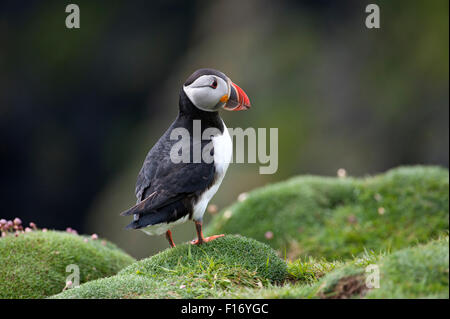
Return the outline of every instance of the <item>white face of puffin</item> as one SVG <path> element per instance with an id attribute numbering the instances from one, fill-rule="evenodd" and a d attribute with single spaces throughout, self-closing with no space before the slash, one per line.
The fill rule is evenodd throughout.
<path id="1" fill-rule="evenodd" d="M 192 103 L 198 108 L 204 111 L 214 112 L 223 107 L 224 107 L 230 96 L 231 85 L 221 78 L 215 75 L 202 75 L 189 85 L 183 87 L 184 91 Z"/>

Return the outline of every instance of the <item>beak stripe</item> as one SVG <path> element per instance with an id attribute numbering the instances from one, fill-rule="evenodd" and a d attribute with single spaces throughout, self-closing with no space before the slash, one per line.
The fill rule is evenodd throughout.
<path id="1" fill-rule="evenodd" d="M 234 83 L 231 84 L 235 87 L 238 97 L 237 97 L 239 105 L 238 106 L 235 110 L 241 110 L 250 108 L 250 102 L 248 97 L 244 91 L 237 85 Z"/>
<path id="2" fill-rule="evenodd" d="M 224 105 L 224 109 L 231 111 L 236 111 L 249 109 L 251 105 L 250 106 L 250 101 L 248 97 L 244 91 L 237 85 L 234 83 L 230 81 L 230 85 L 231 89 L 230 91 L 230 95 L 225 106 Z"/>

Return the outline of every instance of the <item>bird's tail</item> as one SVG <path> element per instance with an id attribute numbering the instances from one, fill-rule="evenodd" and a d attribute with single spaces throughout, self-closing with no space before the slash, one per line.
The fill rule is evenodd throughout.
<path id="1" fill-rule="evenodd" d="M 127 228 L 125 229 L 139 229 L 144 227 L 161 223 L 167 221 L 167 212 L 163 210 L 161 211 L 155 211 L 154 213 L 143 215 L 137 216 L 139 217 L 125 227 Z"/>
<path id="2" fill-rule="evenodd" d="M 127 210 L 119 214 L 122 216 L 126 216 L 131 215 L 142 214 L 146 212 L 146 200 L 140 202 L 139 203 L 132 207 Z"/>
<path id="3" fill-rule="evenodd" d="M 168 223 L 173 222 L 185 216 L 189 213 L 182 201 L 175 201 L 162 207 L 148 211 L 146 210 L 136 210 L 135 219 L 125 228 L 130 229 L 137 229 L 156 224 L 163 223 Z"/>

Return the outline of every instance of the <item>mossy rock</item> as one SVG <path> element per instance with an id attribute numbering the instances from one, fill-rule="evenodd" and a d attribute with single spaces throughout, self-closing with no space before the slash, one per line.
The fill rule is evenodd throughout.
<path id="1" fill-rule="evenodd" d="M 267 186 L 250 192 L 245 200 L 234 204 L 213 218 L 206 230 L 205 234 L 228 233 L 237 233 L 266 243 L 292 259 L 302 256 L 324 257 L 330 260 L 348 258 L 363 253 L 365 249 L 374 250 L 399 249 L 420 242 L 425 242 L 434 237 L 449 232 L 449 174 L 447 169 L 426 166 L 399 167 L 374 177 L 360 178 L 337 178 L 310 176 L 295 177 L 287 181 Z M 264 236 L 269 230 L 273 234 L 272 238 Z"/>
<path id="2" fill-rule="evenodd" d="M 75 289 L 68 289 L 52 298 L 197 298 L 226 296 L 230 292 L 243 287 L 255 288 L 281 283 L 287 277 L 286 263 L 280 259 L 272 248 L 255 240 L 235 235 L 229 235 L 199 246 L 188 244 L 183 244 L 172 249 L 168 249 L 156 255 L 135 263 L 120 271 L 116 276 L 89 282 Z"/>
<path id="3" fill-rule="evenodd" d="M 80 283 L 116 274 L 120 270 L 135 261 L 134 259 L 112 244 L 106 241 L 88 239 L 86 243 L 84 237 L 64 232 L 52 231 L 45 232 L 39 231 L 28 232 L 15 237 L 11 235 L 0 239 L 0 298 L 43 298 L 53 295 L 62 291 L 66 284 L 66 279 L 73 271 L 66 272 L 66 267 L 72 264 L 79 266 L 80 276 Z"/>

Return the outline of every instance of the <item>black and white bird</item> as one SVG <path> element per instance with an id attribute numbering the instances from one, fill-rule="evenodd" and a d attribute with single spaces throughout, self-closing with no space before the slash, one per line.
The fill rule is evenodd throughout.
<path id="1" fill-rule="evenodd" d="M 134 219 L 126 228 L 139 229 L 150 235 L 160 235 L 165 233 L 171 247 L 175 247 L 171 232 L 171 227 L 189 220 L 194 220 L 198 237 L 192 244 L 201 244 L 215 239 L 224 235 L 217 235 L 205 238 L 202 233 L 202 223 L 204 212 L 209 202 L 218 189 L 225 175 L 232 156 L 232 141 L 225 125 L 218 112 L 221 109 L 236 111 L 251 108 L 249 99 L 243 90 L 220 71 L 205 68 L 195 71 L 185 82 L 180 92 L 179 101 L 179 114 L 173 123 L 148 153 L 138 176 L 135 191 L 137 199 L 137 204 L 120 215 L 133 215 Z M 180 145 L 178 139 L 180 132 L 187 132 L 190 136 Z M 198 148 L 207 156 L 198 157 Z M 184 160 L 179 161 L 180 150 Z M 200 133 L 197 127 L 200 123 Z"/>

